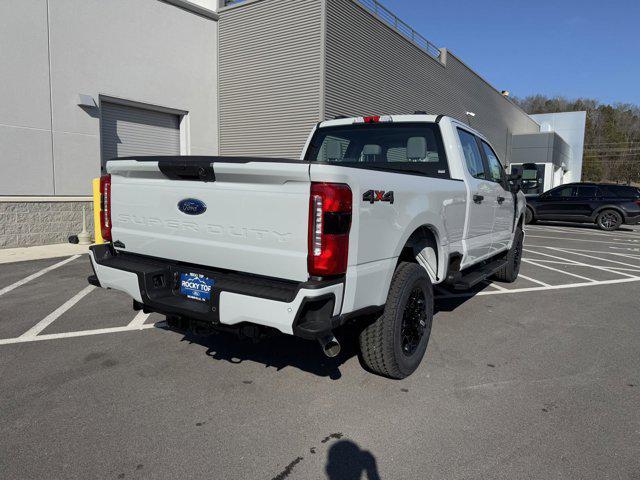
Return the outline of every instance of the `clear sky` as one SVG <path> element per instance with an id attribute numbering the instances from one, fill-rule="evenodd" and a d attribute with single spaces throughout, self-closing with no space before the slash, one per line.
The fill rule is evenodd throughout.
<path id="1" fill-rule="evenodd" d="M 511 0 L 380 0 L 383 4 L 437 46 L 449 49 L 499 90 L 505 89 L 520 97 L 536 93 L 565 96 L 569 98 L 588 97 L 608 103 L 634 103 L 640 106 L 640 0 Z"/>

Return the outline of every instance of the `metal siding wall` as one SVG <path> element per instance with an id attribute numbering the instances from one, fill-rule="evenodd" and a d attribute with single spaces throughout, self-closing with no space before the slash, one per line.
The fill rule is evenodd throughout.
<path id="1" fill-rule="evenodd" d="M 185 146 L 194 155 L 218 155 L 217 66 L 218 22 L 160 0 L 0 0 L 0 63 L 3 67 L 0 85 L 0 144 L 2 151 L 0 162 L 0 195 L 91 196 L 91 179 L 100 175 L 101 158 L 99 121 L 100 113 L 97 108 L 83 108 L 78 105 L 78 94 L 90 95 L 96 100 L 102 95 L 115 97 L 189 112 Z"/>
<path id="2" fill-rule="evenodd" d="M 452 54 L 447 53 L 446 68 L 350 0 L 327 0 L 325 103 L 325 118 L 331 118 L 335 115 L 400 114 L 423 110 L 428 113 L 449 115 L 467 123 L 466 110 L 477 114 L 471 120 L 472 126 L 487 136 L 503 161 L 508 161 L 509 137 L 511 133 L 539 132 L 539 126 L 521 110 L 486 83 Z"/>
<path id="3" fill-rule="evenodd" d="M 47 31 L 48 27 L 47 5 L 46 1 L 2 0 L 0 4 L 0 64 L 2 68 L 2 79 L 0 83 L 0 144 L 2 151 L 0 162 L 0 195 L 52 195 L 54 191 L 53 155 L 51 134 L 50 81 Z"/>
<path id="4" fill-rule="evenodd" d="M 220 150 L 222 155 L 249 155 L 298 158 L 309 131 L 320 118 L 320 101 L 322 62 L 322 0 L 261 0 L 220 12 L 219 33 L 219 54 Z"/>

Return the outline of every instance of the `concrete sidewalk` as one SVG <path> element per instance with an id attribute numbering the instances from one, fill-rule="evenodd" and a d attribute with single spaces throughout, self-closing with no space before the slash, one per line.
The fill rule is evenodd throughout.
<path id="1" fill-rule="evenodd" d="M 32 260 L 61 257 L 88 253 L 88 245 L 81 245 L 66 243 L 61 244 L 47 245 L 41 246 L 27 247 L 4 249 L 0 249 L 0 264 Z"/>

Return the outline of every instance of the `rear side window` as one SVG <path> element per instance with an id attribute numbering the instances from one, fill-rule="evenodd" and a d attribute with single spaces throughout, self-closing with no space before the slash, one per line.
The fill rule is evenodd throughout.
<path id="1" fill-rule="evenodd" d="M 576 196 L 579 197 L 594 197 L 596 196 L 597 188 L 596 186 L 579 186 L 575 189 L 577 190 Z"/>
<path id="2" fill-rule="evenodd" d="M 574 187 L 572 186 L 568 186 L 566 187 L 562 187 L 549 191 L 548 195 L 555 198 L 556 197 L 571 197 L 573 194 Z"/>
<path id="3" fill-rule="evenodd" d="M 640 198 L 640 190 L 636 187 L 621 185 L 598 185 L 598 196 L 604 197 L 623 198 Z"/>
<path id="4" fill-rule="evenodd" d="M 376 124 L 358 124 L 321 128 L 316 131 L 304 159 L 311 162 L 332 163 L 353 167 L 390 170 L 402 173 L 421 174 L 449 179 L 449 170 L 438 125 L 431 123 L 378 123 Z"/>
<path id="5" fill-rule="evenodd" d="M 458 128 L 458 133 L 462 147 L 467 168 L 469 172 L 474 178 L 483 179 L 487 178 L 481 154 L 475 136 L 464 130 Z"/>

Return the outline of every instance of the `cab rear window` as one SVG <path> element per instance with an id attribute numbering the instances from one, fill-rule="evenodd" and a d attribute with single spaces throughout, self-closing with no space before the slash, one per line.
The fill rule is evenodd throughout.
<path id="1" fill-rule="evenodd" d="M 316 131 L 306 154 L 305 160 L 320 163 L 337 164 L 350 167 L 388 170 L 400 173 L 420 174 L 449 179 L 449 170 L 438 125 L 431 123 L 380 123 L 378 124 L 359 124 L 321 128 Z"/>

